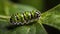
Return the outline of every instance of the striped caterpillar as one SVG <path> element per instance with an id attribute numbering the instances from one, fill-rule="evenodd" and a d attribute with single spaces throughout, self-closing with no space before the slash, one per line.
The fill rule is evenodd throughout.
<path id="1" fill-rule="evenodd" d="M 21 25 L 28 24 L 35 21 L 39 19 L 40 15 L 40 11 L 30 11 L 32 12 L 25 11 L 25 12 L 21 14 L 19 13 L 17 13 L 11 16 L 10 21 L 11 24 L 16 25 Z"/>

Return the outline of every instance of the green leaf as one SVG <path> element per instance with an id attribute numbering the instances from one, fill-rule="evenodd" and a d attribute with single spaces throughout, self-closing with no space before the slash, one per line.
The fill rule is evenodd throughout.
<path id="1" fill-rule="evenodd" d="M 37 22 L 36 23 L 32 22 L 34 23 L 30 25 L 19 26 L 15 26 L 11 25 L 9 19 L 12 14 L 19 13 L 20 12 L 21 13 L 25 11 L 27 11 L 38 10 L 34 8 L 29 6 L 18 4 L 16 4 L 8 2 L 8 0 L 0 0 L 0 2 L 3 3 L 3 4 L 4 5 L 0 4 L 1 5 L 0 8 L 1 6 L 0 10 L 1 14 L 0 12 L 0 34 L 47 34 L 43 26 L 41 26 L 43 25 Z M 2 1 L 3 2 L 1 2 L 1 1 Z"/>
<path id="2" fill-rule="evenodd" d="M 0 34 L 47 34 L 43 27 L 42 28 L 42 24 L 36 23 L 30 25 L 20 26 L 12 26 L 14 27 L 10 26 L 10 23 L 9 22 L 1 21 L 0 22 Z"/>
<path id="3" fill-rule="evenodd" d="M 49 25 L 54 27 L 60 30 L 60 4 L 58 4 L 58 5 L 44 13 L 42 13 L 40 21 L 41 23 Z"/>

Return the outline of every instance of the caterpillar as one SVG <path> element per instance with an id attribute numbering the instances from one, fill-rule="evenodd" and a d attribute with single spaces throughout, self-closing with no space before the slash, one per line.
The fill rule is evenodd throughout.
<path id="1" fill-rule="evenodd" d="M 25 12 L 21 14 L 19 13 L 13 14 L 10 19 L 10 23 L 14 25 L 21 25 L 28 24 L 35 21 L 39 19 L 40 15 L 40 11 L 29 11 L 31 12 L 26 11 Z"/>

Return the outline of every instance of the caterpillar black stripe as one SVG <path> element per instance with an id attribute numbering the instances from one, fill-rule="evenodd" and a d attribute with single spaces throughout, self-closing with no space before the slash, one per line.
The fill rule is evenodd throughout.
<path id="1" fill-rule="evenodd" d="M 19 13 L 17 13 L 11 16 L 10 21 L 11 24 L 16 25 L 21 25 L 28 24 L 35 21 L 39 19 L 40 15 L 40 11 L 33 11 L 29 12 L 25 11 L 25 12 L 21 14 Z"/>

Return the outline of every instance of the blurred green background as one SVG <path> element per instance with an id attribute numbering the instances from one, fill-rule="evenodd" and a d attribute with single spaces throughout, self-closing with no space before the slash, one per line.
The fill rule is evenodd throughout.
<path id="1" fill-rule="evenodd" d="M 58 0 L 10 0 L 15 3 L 28 5 L 32 6 L 36 8 L 41 11 L 46 11 L 52 8 L 60 3 L 60 1 Z"/>
<path id="2" fill-rule="evenodd" d="M 54 34 L 55 33 L 56 34 L 56 33 L 60 33 L 60 21 L 59 20 L 60 20 L 60 1 L 59 0 L 0 0 L 0 34 L 47 34 L 48 32 L 49 34 L 51 33 L 51 34 Z M 21 26 L 20 28 L 19 26 L 17 28 L 13 26 L 10 26 L 9 18 L 11 17 L 12 14 L 14 14 L 18 12 L 19 13 L 19 12 L 21 13 L 25 11 L 39 10 L 41 12 L 41 18 L 40 21 L 38 21 L 36 24 L 28 25 L 28 26 Z M 9 26 L 8 29 L 7 26 Z M 53 28 L 52 30 L 51 28 Z M 49 27 L 51 27 L 49 28 Z M 11 29 L 9 30 L 9 29 Z M 57 32 L 55 33 L 55 32 Z M 46 26 L 47 25 L 47 26 Z M 49 25 L 49 26 L 48 25 Z M 53 31 L 53 32 L 52 32 Z"/>

